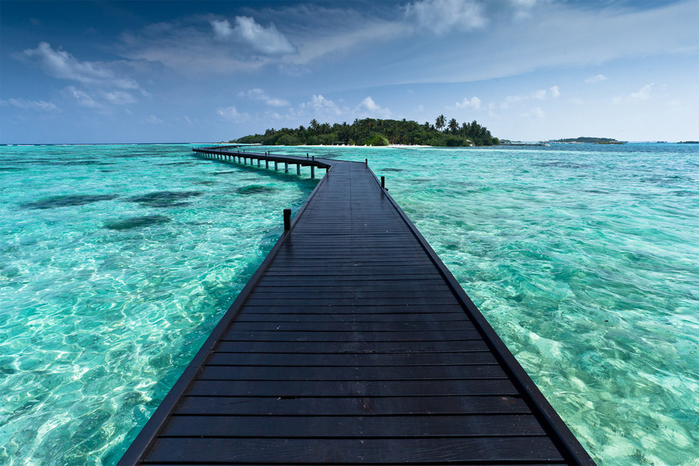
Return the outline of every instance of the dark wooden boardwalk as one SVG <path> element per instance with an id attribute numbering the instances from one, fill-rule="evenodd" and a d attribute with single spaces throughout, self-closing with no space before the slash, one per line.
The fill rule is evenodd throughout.
<path id="1" fill-rule="evenodd" d="M 245 154 L 251 163 L 305 163 L 330 169 L 222 320 L 197 356 L 129 449 L 119 464 L 461 464 L 522 465 L 594 464 L 583 449 L 407 217 L 385 191 L 365 163 Z M 211 150 L 201 155 L 231 160 L 231 155 Z"/>

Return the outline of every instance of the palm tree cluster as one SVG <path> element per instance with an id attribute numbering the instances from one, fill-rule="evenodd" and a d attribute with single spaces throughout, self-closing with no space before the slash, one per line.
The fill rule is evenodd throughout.
<path id="1" fill-rule="evenodd" d="M 440 115 L 435 122 L 436 129 L 441 130 L 446 134 L 460 136 L 476 142 L 476 145 L 495 145 L 500 143 L 499 139 L 493 137 L 488 129 L 484 126 L 479 125 L 476 120 L 470 123 L 463 122 L 460 126 L 456 118 L 451 118 L 447 124 L 444 115 Z"/>
<path id="2" fill-rule="evenodd" d="M 494 138 L 485 126 L 481 126 L 475 121 L 459 126 L 453 117 L 447 124 L 444 116 L 440 115 L 433 126 L 428 122 L 421 124 L 414 121 L 381 119 L 357 119 L 351 124 L 344 123 L 338 124 L 320 123 L 314 118 L 307 127 L 274 129 L 267 129 L 264 134 L 249 135 L 230 142 L 249 143 L 260 143 L 266 145 L 385 145 L 392 144 L 446 146 L 476 146 L 500 144 L 498 138 Z"/>

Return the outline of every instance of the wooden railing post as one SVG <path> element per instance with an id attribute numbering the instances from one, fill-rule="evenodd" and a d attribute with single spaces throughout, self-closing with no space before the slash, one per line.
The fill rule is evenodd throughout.
<path id="1" fill-rule="evenodd" d="M 288 231 L 290 230 L 291 216 L 291 209 L 284 209 L 283 213 L 284 219 L 284 231 Z"/>

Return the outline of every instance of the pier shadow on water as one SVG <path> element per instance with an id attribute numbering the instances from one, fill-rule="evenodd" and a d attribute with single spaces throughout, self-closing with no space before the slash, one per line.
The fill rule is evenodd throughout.
<path id="1" fill-rule="evenodd" d="M 147 216 L 142 216 L 129 218 L 118 221 L 107 223 L 105 226 L 106 229 L 115 230 L 128 230 L 132 229 L 152 226 L 167 223 L 171 221 L 170 217 L 159 215 L 149 215 Z"/>
<path id="2" fill-rule="evenodd" d="M 64 207 L 71 207 L 84 205 L 102 201 L 112 200 L 120 196 L 117 195 L 64 195 L 62 196 L 55 196 L 46 198 L 31 202 L 20 204 L 20 207 L 27 209 L 48 209 Z"/>
<path id="3" fill-rule="evenodd" d="M 260 185 L 248 185 L 250 186 L 245 186 L 237 189 L 237 193 L 240 195 L 247 195 L 267 193 L 271 193 L 276 191 L 276 188 L 268 186 Z"/>
<path id="4" fill-rule="evenodd" d="M 150 207 L 165 208 L 186 206 L 190 204 L 189 202 L 182 202 L 183 200 L 201 196 L 203 193 L 199 191 L 183 191 L 179 192 L 169 191 L 159 191 L 129 198 L 127 201 L 137 203 L 143 206 Z"/>

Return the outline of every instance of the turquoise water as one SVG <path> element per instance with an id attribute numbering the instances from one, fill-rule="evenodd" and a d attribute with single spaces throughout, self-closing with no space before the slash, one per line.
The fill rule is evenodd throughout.
<path id="1" fill-rule="evenodd" d="M 561 145 L 552 147 L 468 149 L 276 148 L 272 151 L 369 161 L 377 176 L 385 175 L 391 192 L 599 465 L 699 465 L 699 146 L 631 143 L 624 146 Z M 0 464 L 115 464 L 280 233 L 281 208 L 299 207 L 315 185 L 308 178 L 193 159 L 187 146 L 0 147 Z"/>
<path id="2" fill-rule="evenodd" d="M 193 158 L 188 146 L 143 146 L 1 147 L 0 159 L 0 464 L 50 464 L 54 465 L 115 464 L 270 249 L 283 229 L 282 209 L 300 207 L 316 183 L 307 179 L 227 166 Z"/>

